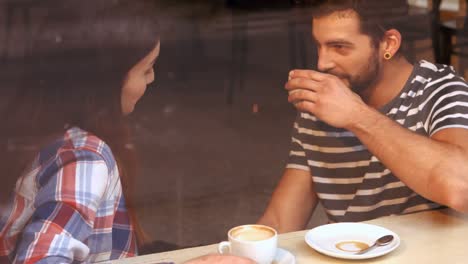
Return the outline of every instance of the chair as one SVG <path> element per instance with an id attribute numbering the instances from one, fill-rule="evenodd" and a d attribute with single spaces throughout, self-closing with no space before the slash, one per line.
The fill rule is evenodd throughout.
<path id="1" fill-rule="evenodd" d="M 438 31 L 435 31 L 434 47 L 436 62 L 449 65 L 453 63 L 452 58 L 454 55 L 462 59 L 468 59 L 468 18 L 466 10 L 468 4 L 468 0 L 460 0 L 460 11 L 455 18 L 445 21 L 440 21 L 440 11 L 437 11 L 437 26 Z M 441 0 L 434 0 L 434 8 L 440 10 Z"/>

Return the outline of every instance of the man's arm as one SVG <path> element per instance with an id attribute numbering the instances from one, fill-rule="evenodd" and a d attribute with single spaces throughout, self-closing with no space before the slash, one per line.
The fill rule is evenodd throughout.
<path id="1" fill-rule="evenodd" d="M 468 212 L 468 129 L 450 128 L 439 131 L 430 138 L 419 135 L 405 128 L 373 109 L 368 108 L 359 115 L 356 123 L 348 128 L 353 132 L 382 163 L 414 191 L 431 200 L 448 206 L 458 211 Z"/>
<path id="2" fill-rule="evenodd" d="M 258 223 L 270 226 L 274 228 L 280 233 L 290 232 L 299 230 L 303 230 L 306 226 L 317 204 L 317 198 L 313 186 L 312 178 L 309 171 L 295 169 L 286 169 L 281 180 L 280 181 L 273 194 L 270 202 L 263 216 L 259 219 Z"/>
<path id="3" fill-rule="evenodd" d="M 417 193 L 435 202 L 446 205 L 461 212 L 468 212 L 468 130 L 457 128 L 447 128 L 439 131 L 430 138 L 419 135 L 405 128 L 367 105 L 337 78 L 333 76 L 312 71 L 300 71 L 293 73 L 291 79 L 286 86 L 287 90 L 302 89 L 290 94 L 289 101 L 295 103 L 296 108 L 302 111 L 311 113 L 330 125 L 347 129 L 355 134 L 368 149 L 390 170 L 403 182 Z"/>

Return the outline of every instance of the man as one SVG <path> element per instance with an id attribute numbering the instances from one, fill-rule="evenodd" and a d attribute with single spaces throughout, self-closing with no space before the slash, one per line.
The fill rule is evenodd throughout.
<path id="1" fill-rule="evenodd" d="M 381 12 L 371 8 L 381 1 L 338 0 L 326 1 L 318 6 L 314 15 L 312 33 L 318 49 L 318 71 L 308 70 L 292 70 L 285 87 L 289 92 L 289 100 L 299 111 L 294 127 L 289 162 L 266 210 L 259 222 L 276 228 L 280 233 L 304 229 L 318 202 L 322 204 L 330 221 L 362 221 L 392 214 L 402 214 L 446 206 L 462 212 L 468 212 L 468 85 L 462 78 L 456 75 L 451 67 L 422 61 L 412 66 L 401 52 L 403 38 L 399 30 L 388 24 L 385 18 L 388 12 Z"/>

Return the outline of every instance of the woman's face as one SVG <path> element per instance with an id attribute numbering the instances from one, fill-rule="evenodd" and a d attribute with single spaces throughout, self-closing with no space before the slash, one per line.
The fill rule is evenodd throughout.
<path id="1" fill-rule="evenodd" d="M 154 71 L 153 67 L 156 60 L 159 55 L 160 47 L 160 43 L 158 42 L 154 49 L 130 69 L 123 83 L 121 97 L 121 105 L 123 114 L 127 115 L 133 112 L 135 106 L 138 101 L 144 94 L 148 84 L 152 83 L 154 80 Z"/>

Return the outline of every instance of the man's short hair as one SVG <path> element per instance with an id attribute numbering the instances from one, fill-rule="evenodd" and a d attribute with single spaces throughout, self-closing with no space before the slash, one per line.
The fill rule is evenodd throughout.
<path id="1" fill-rule="evenodd" d="M 407 15 L 409 6 L 406 0 L 319 0 L 315 2 L 315 7 L 312 14 L 314 18 L 318 18 L 329 15 L 336 12 L 354 11 L 358 16 L 360 20 L 360 27 L 361 33 L 367 35 L 371 38 L 373 46 L 377 48 L 383 38 L 386 31 L 390 29 L 397 29 L 403 34 L 401 31 L 401 27 L 403 20 Z"/>

